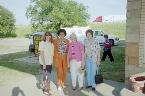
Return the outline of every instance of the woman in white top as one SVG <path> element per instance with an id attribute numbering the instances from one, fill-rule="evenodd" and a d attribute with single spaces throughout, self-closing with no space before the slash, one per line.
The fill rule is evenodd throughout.
<path id="1" fill-rule="evenodd" d="M 39 49 L 40 53 L 39 58 L 39 62 L 41 66 L 41 68 L 43 71 L 43 80 L 42 84 L 45 85 L 47 79 L 49 83 L 48 86 L 49 88 L 46 88 L 49 90 L 44 90 L 42 91 L 47 91 L 48 94 L 51 94 L 49 93 L 50 87 L 50 83 L 51 75 L 52 66 L 54 53 L 54 47 L 52 41 L 52 34 L 50 32 L 46 32 L 44 35 L 44 36 L 43 40 L 39 43 Z M 43 87 L 45 87 L 44 85 Z"/>

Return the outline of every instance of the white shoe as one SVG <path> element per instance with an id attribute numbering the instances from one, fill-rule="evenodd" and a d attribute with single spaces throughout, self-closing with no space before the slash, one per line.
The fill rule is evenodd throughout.
<path id="1" fill-rule="evenodd" d="M 44 84 L 40 84 L 41 89 L 44 89 L 45 85 Z"/>
<path id="2" fill-rule="evenodd" d="M 62 91 L 62 87 L 60 85 L 58 88 L 59 91 Z"/>
<path id="3" fill-rule="evenodd" d="M 43 93 L 46 95 L 50 94 L 49 93 L 45 91 Z"/>
<path id="4" fill-rule="evenodd" d="M 67 86 L 62 86 L 63 89 L 67 88 L 65 87 Z"/>

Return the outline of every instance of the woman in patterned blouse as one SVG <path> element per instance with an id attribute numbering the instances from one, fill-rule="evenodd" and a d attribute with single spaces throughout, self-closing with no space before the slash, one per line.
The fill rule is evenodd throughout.
<path id="1" fill-rule="evenodd" d="M 69 41 L 66 39 L 65 40 L 66 32 L 64 29 L 60 29 L 58 32 L 58 38 L 54 40 L 54 61 L 57 73 L 58 85 L 58 90 L 60 90 L 61 92 L 62 88 L 65 88 L 66 74 L 67 76 L 66 72 L 67 74 L 67 51 L 66 53 L 67 46 Z"/>
<path id="2" fill-rule="evenodd" d="M 86 43 L 84 43 L 85 47 L 85 62 L 86 66 L 87 80 L 87 88 L 90 88 L 91 87 L 94 92 L 96 86 L 95 82 L 95 78 L 96 72 L 98 68 L 98 66 L 100 63 L 100 46 L 98 40 L 95 38 L 93 38 L 93 31 L 90 29 L 86 31 L 86 38 L 84 42 Z"/>

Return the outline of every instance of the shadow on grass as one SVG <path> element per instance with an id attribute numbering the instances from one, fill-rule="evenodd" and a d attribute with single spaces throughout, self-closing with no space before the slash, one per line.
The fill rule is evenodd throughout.
<path id="1" fill-rule="evenodd" d="M 39 74 L 40 68 L 39 69 L 39 64 L 30 64 L 23 62 L 16 61 L 15 59 L 24 57 L 34 55 L 32 53 L 26 52 L 16 52 L 18 53 L 14 53 L 3 55 L 0 56 L 0 66 L 6 67 L 12 69 L 22 72 L 28 73 L 34 75 L 35 75 Z"/>

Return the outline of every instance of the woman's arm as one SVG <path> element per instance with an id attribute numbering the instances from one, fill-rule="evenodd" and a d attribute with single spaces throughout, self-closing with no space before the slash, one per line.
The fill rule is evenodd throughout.
<path id="1" fill-rule="evenodd" d="M 100 50 L 98 50 L 97 55 L 97 64 L 100 64 Z"/>
<path id="2" fill-rule="evenodd" d="M 45 60 L 44 51 L 41 51 L 40 49 L 40 57 L 42 61 L 43 65 L 43 69 L 45 69 L 46 65 L 45 64 Z"/>
<path id="3" fill-rule="evenodd" d="M 54 44 L 52 42 L 52 56 L 54 56 Z"/>
<path id="4" fill-rule="evenodd" d="M 40 57 L 41 58 L 43 65 L 44 68 L 45 66 L 44 67 L 45 64 L 45 58 L 43 48 L 44 50 L 43 43 L 41 41 L 39 45 Z"/>
<path id="5" fill-rule="evenodd" d="M 80 44 L 80 49 L 82 57 L 82 58 L 81 66 L 84 67 L 85 63 L 84 65 L 85 61 L 84 62 L 85 54 L 85 49 L 83 44 L 81 42 Z"/>
<path id="6" fill-rule="evenodd" d="M 85 64 L 85 62 L 84 57 L 85 59 L 84 49 L 82 52 L 82 60 L 81 67 L 84 68 Z"/>
<path id="7" fill-rule="evenodd" d="M 69 55 L 69 48 L 70 44 L 68 43 L 66 47 L 67 57 L 67 65 L 69 69 L 70 65 L 68 64 L 70 64 Z"/>
<path id="8" fill-rule="evenodd" d="M 69 52 L 67 52 L 67 63 L 68 69 L 70 66 L 69 56 Z"/>
<path id="9" fill-rule="evenodd" d="M 95 63 L 100 64 L 100 52 L 101 48 L 99 43 L 97 39 L 96 41 L 97 45 L 97 62 Z"/>

